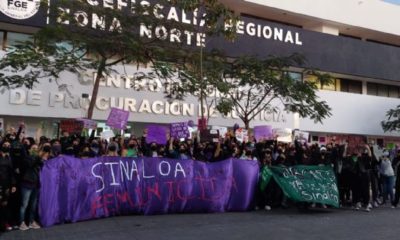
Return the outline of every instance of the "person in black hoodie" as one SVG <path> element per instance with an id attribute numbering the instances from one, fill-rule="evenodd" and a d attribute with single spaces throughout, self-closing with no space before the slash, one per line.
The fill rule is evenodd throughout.
<path id="1" fill-rule="evenodd" d="M 11 220 L 11 211 L 9 202 L 11 194 L 16 192 L 16 181 L 13 167 L 10 155 L 11 143 L 6 141 L 2 143 L 0 150 L 0 230 L 4 229 L 8 231 L 13 230 L 9 224 Z"/>
<path id="2" fill-rule="evenodd" d="M 39 224 L 35 220 L 37 213 L 37 206 L 40 184 L 39 177 L 39 173 L 42 166 L 42 161 L 39 155 L 38 149 L 38 145 L 32 145 L 29 151 L 29 155 L 23 160 L 21 167 L 21 182 L 22 204 L 20 210 L 20 222 L 19 229 L 24 231 L 30 229 L 36 229 L 40 228 Z M 26 225 L 25 220 L 26 215 L 25 214 L 27 209 L 30 209 L 29 213 L 27 217 L 29 225 Z"/>
<path id="3" fill-rule="evenodd" d="M 372 168 L 372 153 L 370 149 L 369 145 L 365 145 L 364 150 L 362 154 L 358 159 L 357 163 L 356 164 L 356 170 L 359 177 L 360 183 L 359 187 L 360 193 L 360 195 L 362 202 L 366 208 L 365 209 L 368 213 L 372 208 L 372 206 L 370 202 L 370 192 L 371 180 L 370 176 Z M 357 207 L 360 207 L 360 204 L 358 202 Z"/>
<path id="4" fill-rule="evenodd" d="M 393 208 L 396 208 L 399 202 L 400 198 L 400 150 L 397 150 L 397 154 L 395 158 L 393 159 L 392 163 L 394 171 L 396 175 L 395 192 L 395 197 L 393 202 L 392 205 Z"/>

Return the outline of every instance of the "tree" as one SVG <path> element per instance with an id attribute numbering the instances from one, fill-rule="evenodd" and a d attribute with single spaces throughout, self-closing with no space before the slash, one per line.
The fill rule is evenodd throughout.
<path id="1" fill-rule="evenodd" d="M 308 117 L 318 122 L 331 115 L 330 108 L 325 101 L 320 101 L 316 93 L 318 89 L 316 82 L 311 82 L 293 79 L 287 71 L 290 66 L 299 66 L 304 62 L 304 58 L 296 53 L 288 57 L 270 57 L 264 60 L 261 60 L 255 57 L 244 57 L 233 60 L 226 60 L 226 72 L 217 83 L 216 87 L 224 96 L 218 101 L 217 108 L 222 114 L 227 114 L 234 109 L 248 130 L 252 120 L 263 111 L 276 112 L 279 105 L 283 106 L 284 110 L 290 112 L 297 113 L 303 118 Z M 329 75 L 313 72 L 318 78 L 321 84 L 328 84 L 331 82 Z"/>
<path id="2" fill-rule="evenodd" d="M 201 118 L 205 118 L 209 122 L 210 114 L 205 117 L 205 113 L 210 113 L 212 107 L 215 107 L 218 101 L 218 91 L 217 87 L 226 66 L 224 54 L 218 51 L 204 52 L 201 49 L 200 52 L 195 51 L 190 53 L 190 56 L 187 57 L 178 62 L 161 62 L 157 63 L 163 66 L 156 66 L 157 70 L 163 69 L 164 70 L 157 75 L 162 77 L 169 85 L 166 89 L 168 89 L 167 98 L 175 100 L 183 100 L 190 95 L 194 96 L 200 101 L 200 112 Z"/>
<path id="3" fill-rule="evenodd" d="M 386 114 L 387 119 L 385 120 L 387 121 L 382 121 L 381 124 L 382 127 L 385 132 L 396 131 L 398 131 L 400 128 L 400 105 L 393 109 L 389 110 Z"/>
<path id="4" fill-rule="evenodd" d="M 51 2 L 49 13 L 50 24 L 41 29 L 33 36 L 33 40 L 21 43 L 10 51 L 6 55 L 0 62 L 0 85 L 9 88 L 24 86 L 31 88 L 42 78 L 53 80 L 58 78 L 61 72 L 66 71 L 78 73 L 92 69 L 96 75 L 88 109 L 88 118 L 92 119 L 101 79 L 113 71 L 112 67 L 117 64 L 130 64 L 145 65 L 152 64 L 158 74 L 163 72 L 163 65 L 156 62 L 163 62 L 178 61 L 189 56 L 187 53 L 193 51 L 193 46 L 183 46 L 183 41 L 178 38 L 186 34 L 187 41 L 195 39 L 194 35 L 201 39 L 200 45 L 203 45 L 201 38 L 208 35 L 221 33 L 229 35 L 233 33 L 233 28 L 225 29 L 222 20 L 234 19 L 232 11 L 226 8 L 216 0 L 187 0 L 161 1 L 157 4 L 148 5 L 134 2 L 130 7 L 127 2 L 116 1 L 112 4 L 100 1 L 72 1 L 60 0 Z M 163 6 L 171 6 L 180 8 L 184 11 L 190 11 L 193 18 L 193 25 L 198 26 L 201 32 L 193 33 L 193 26 L 176 21 L 168 21 L 162 11 L 167 8 Z M 48 6 L 48 1 L 42 1 L 42 6 Z M 177 11 L 173 11 L 172 16 L 176 18 Z M 170 37 L 175 43 L 166 40 Z M 140 28 L 140 34 L 136 30 Z"/>

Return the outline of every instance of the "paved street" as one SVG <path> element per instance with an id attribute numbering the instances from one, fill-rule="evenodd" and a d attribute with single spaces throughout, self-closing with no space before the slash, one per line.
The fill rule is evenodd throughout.
<path id="1" fill-rule="evenodd" d="M 238 239 L 286 239 L 305 239 L 309 240 L 318 239 L 353 239 L 374 240 L 383 239 L 387 240 L 400 238 L 400 209 L 380 208 L 369 213 L 365 212 L 356 212 L 352 210 L 313 210 L 306 212 L 300 212 L 295 209 L 281 210 L 274 210 L 270 212 L 260 211 L 244 213 L 209 214 L 189 214 L 158 216 L 140 216 L 118 217 L 58 226 L 40 230 L 16 231 L 2 235 L 0 240 L 38 239 L 42 240 L 53 239 L 86 239 L 130 239 L 134 240 L 171 239 L 177 240 L 182 239 L 227 239 L 231 240 Z"/>

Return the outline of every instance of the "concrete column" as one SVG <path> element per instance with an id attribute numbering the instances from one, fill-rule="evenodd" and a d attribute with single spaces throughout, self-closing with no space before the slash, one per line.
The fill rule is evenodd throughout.
<path id="1" fill-rule="evenodd" d="M 315 23 L 317 24 L 308 25 L 304 25 L 304 29 L 305 29 L 318 32 L 334 35 L 339 35 L 339 29 L 336 27 L 321 23 Z"/>
<path id="2" fill-rule="evenodd" d="M 367 95 L 367 82 L 366 81 L 362 81 L 362 93 L 363 95 Z"/>

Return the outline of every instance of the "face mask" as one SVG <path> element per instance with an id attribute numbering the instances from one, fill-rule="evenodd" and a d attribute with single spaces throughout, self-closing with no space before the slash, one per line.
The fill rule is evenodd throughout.
<path id="1" fill-rule="evenodd" d="M 68 155 L 74 155 L 74 149 L 73 148 L 69 148 L 65 150 L 65 154 Z"/>
<path id="2" fill-rule="evenodd" d="M 2 152 L 5 153 L 9 153 L 10 151 L 10 147 L 2 147 Z"/>
<path id="3" fill-rule="evenodd" d="M 131 144 L 130 143 L 129 148 L 135 148 L 137 146 L 135 144 Z"/>
<path id="4" fill-rule="evenodd" d="M 52 146 L 52 151 L 55 153 L 60 153 L 61 151 L 61 146 L 59 145 L 56 145 Z"/>
<path id="5" fill-rule="evenodd" d="M 43 147 L 43 152 L 48 153 L 52 152 L 51 151 L 51 147 L 47 145 Z"/>
<path id="6" fill-rule="evenodd" d="M 38 155 L 38 151 L 36 150 L 31 150 L 30 153 L 31 156 L 37 156 Z"/>
<path id="7" fill-rule="evenodd" d="M 151 150 L 154 151 L 156 151 L 157 150 L 157 146 L 151 146 Z"/>
<path id="8" fill-rule="evenodd" d="M 384 152 L 383 155 L 384 157 L 388 157 L 389 156 L 389 152 Z"/>
<path id="9" fill-rule="evenodd" d="M 113 152 L 116 151 L 116 146 L 113 145 L 108 148 L 110 152 L 111 151 Z"/>
<path id="10" fill-rule="evenodd" d="M 96 143 L 94 143 L 90 146 L 93 148 L 98 148 L 100 146 Z"/>

